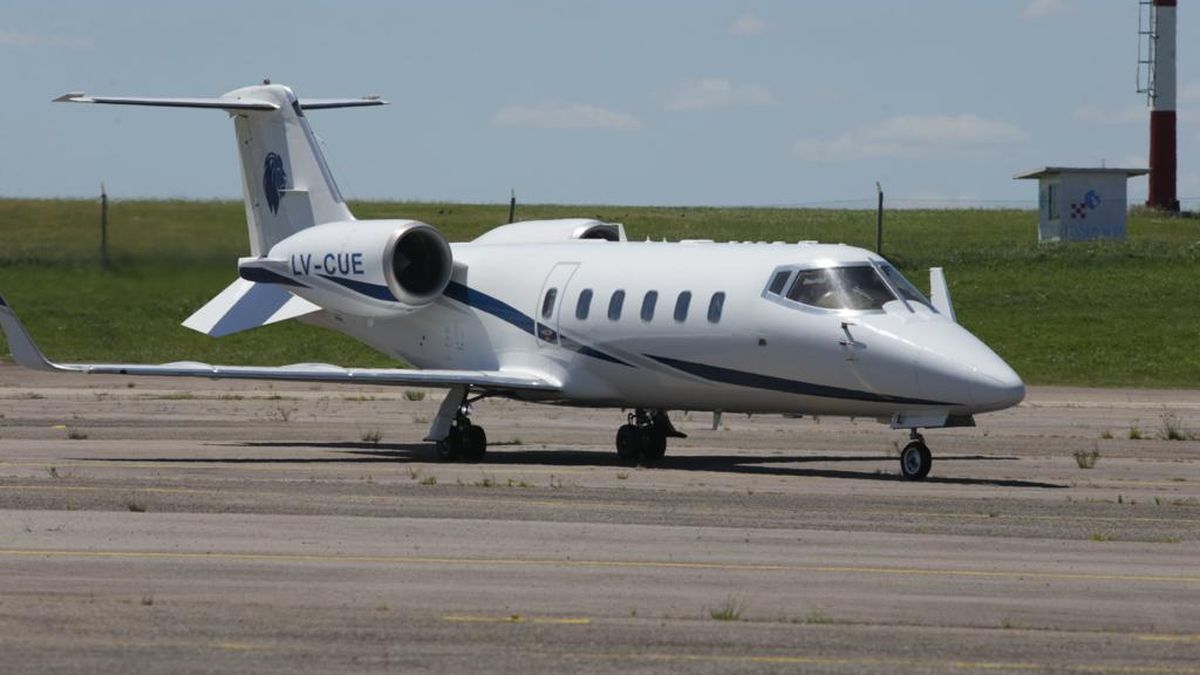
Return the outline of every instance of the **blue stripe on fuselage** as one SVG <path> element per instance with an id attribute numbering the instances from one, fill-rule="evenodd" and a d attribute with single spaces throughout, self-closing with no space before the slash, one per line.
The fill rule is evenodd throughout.
<path id="1" fill-rule="evenodd" d="M 537 336 L 536 323 L 534 319 L 501 300 L 452 280 L 443 293 L 446 297 L 494 316 L 516 327 L 524 332 Z M 579 343 L 564 334 L 559 333 L 559 344 L 565 348 L 587 356 L 628 367 L 633 367 L 617 358 L 593 348 Z"/>
<path id="2" fill-rule="evenodd" d="M 956 405 L 944 402 L 888 395 L 804 382 L 660 356 L 644 354 L 649 358 L 676 369 L 711 381 L 759 389 L 763 389 L 808 396 L 911 405 L 951 406 Z"/>
<path id="3" fill-rule="evenodd" d="M 322 274 L 319 277 L 332 281 L 363 295 L 379 300 L 395 302 L 397 299 L 391 292 L 387 286 L 375 284 L 339 277 Z"/>

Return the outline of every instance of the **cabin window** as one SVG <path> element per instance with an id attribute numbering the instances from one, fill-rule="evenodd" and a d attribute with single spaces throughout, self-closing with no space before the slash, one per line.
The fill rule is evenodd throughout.
<path id="1" fill-rule="evenodd" d="M 644 297 L 640 313 L 641 320 L 647 322 L 652 320 L 653 318 L 658 297 L 658 292 L 653 290 L 647 292 Z"/>
<path id="2" fill-rule="evenodd" d="M 776 272 L 771 281 L 768 290 L 769 293 L 778 295 L 782 293 L 791 274 L 791 270 L 781 270 Z"/>
<path id="3" fill-rule="evenodd" d="M 607 315 L 609 319 L 615 321 L 620 318 L 625 298 L 625 290 L 616 290 L 612 295 L 608 307 Z"/>
<path id="4" fill-rule="evenodd" d="M 550 318 L 553 312 L 557 295 L 557 288 L 550 288 L 546 293 L 542 305 L 541 313 L 543 318 L 548 319 Z"/>
<path id="5" fill-rule="evenodd" d="M 798 271 L 787 295 L 788 299 L 818 308 L 845 310 L 879 310 L 886 303 L 897 299 L 870 264 L 836 268 L 824 268 Z"/>
<path id="6" fill-rule="evenodd" d="M 718 292 L 713 294 L 710 301 L 707 313 L 707 320 L 711 323 L 718 323 L 721 318 L 726 294 L 723 292 Z"/>
<path id="7" fill-rule="evenodd" d="M 689 307 L 692 295 L 690 291 L 685 291 L 680 293 L 675 304 L 674 313 L 674 320 L 678 322 L 682 322 L 686 320 Z"/>
<path id="8" fill-rule="evenodd" d="M 589 314 L 591 301 L 593 297 L 593 293 L 592 289 L 584 289 L 580 294 L 576 304 L 575 315 L 578 320 L 586 320 Z"/>

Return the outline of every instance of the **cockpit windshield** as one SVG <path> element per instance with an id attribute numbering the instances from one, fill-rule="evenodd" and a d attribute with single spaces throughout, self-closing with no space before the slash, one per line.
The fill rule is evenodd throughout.
<path id="1" fill-rule="evenodd" d="M 897 270 L 889 264 L 884 263 L 879 266 L 882 272 L 891 286 L 907 300 L 920 303 L 932 309 L 930 301 Z"/>
<path id="2" fill-rule="evenodd" d="M 886 303 L 897 299 L 872 265 L 857 265 L 853 266 L 798 270 L 786 297 L 791 300 L 819 308 L 841 310 L 879 310 Z"/>

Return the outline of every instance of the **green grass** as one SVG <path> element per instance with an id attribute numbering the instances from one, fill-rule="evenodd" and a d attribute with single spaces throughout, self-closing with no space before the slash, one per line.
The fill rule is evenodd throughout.
<path id="1" fill-rule="evenodd" d="M 1188 387 L 1200 381 L 1200 360 L 1193 357 L 1200 331 L 1200 313 L 1188 311 L 1200 296 L 1200 219 L 1162 217 L 1139 209 L 1131 213 L 1128 242 L 1038 246 L 1034 213 L 1008 210 L 898 211 L 886 214 L 884 252 L 919 286 L 927 288 L 928 266 L 945 266 L 960 321 L 996 350 L 1031 384 Z M 15 306 L 50 357 L 60 359 L 153 362 L 188 359 L 235 364 L 319 361 L 366 366 L 391 364 L 392 360 L 340 335 L 290 322 L 214 340 L 178 326 L 180 322 L 235 278 L 237 257 L 249 254 L 241 202 L 119 201 L 110 204 L 110 266 L 102 269 L 98 260 L 98 204 L 83 200 L 0 200 L 0 290 Z M 518 208 L 519 219 L 583 216 L 624 223 L 631 239 L 816 240 L 874 247 L 874 214 L 866 211 L 786 209 L 525 205 Z M 453 241 L 467 240 L 506 220 L 507 205 L 372 202 L 351 205 L 358 218 L 415 218 L 436 225 Z"/>

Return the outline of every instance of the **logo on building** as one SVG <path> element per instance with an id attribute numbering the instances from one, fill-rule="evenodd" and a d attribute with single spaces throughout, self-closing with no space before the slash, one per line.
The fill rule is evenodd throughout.
<path id="1" fill-rule="evenodd" d="M 273 214 L 277 213 L 283 193 L 287 188 L 287 175 L 281 157 L 272 151 L 266 157 L 264 164 L 263 189 L 270 209 Z"/>
<path id="2" fill-rule="evenodd" d="M 1094 210 L 1100 206 L 1101 199 L 1098 193 L 1094 190 L 1089 190 L 1085 195 L 1081 202 L 1071 202 L 1071 219 L 1086 219 L 1088 212 Z"/>

